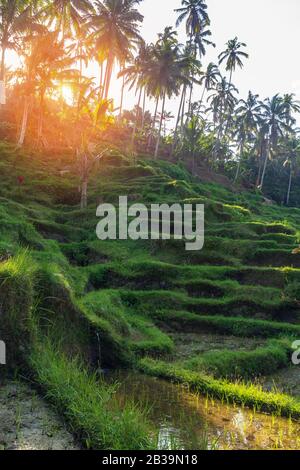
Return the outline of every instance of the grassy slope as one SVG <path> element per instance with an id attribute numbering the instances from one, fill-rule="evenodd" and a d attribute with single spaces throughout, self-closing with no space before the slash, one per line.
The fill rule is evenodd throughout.
<path id="1" fill-rule="evenodd" d="M 292 254 L 299 237 L 300 210 L 263 205 L 259 195 L 247 193 L 234 193 L 216 185 L 196 182 L 182 169 L 162 162 L 142 161 L 135 167 L 129 166 L 125 159 L 115 158 L 93 176 L 90 189 L 90 204 L 86 213 L 78 210 L 77 177 L 71 172 L 60 174 L 70 162 L 59 157 L 23 154 L 4 144 L 0 144 L 0 305 L 3 318 L 0 335 L 9 344 L 17 345 L 10 357 L 10 364 L 26 366 L 28 372 L 62 411 L 85 445 L 94 448 L 144 448 L 152 445 L 143 413 L 130 404 L 127 410 L 120 410 L 114 402 L 113 393 L 94 377 L 92 370 L 100 366 L 135 366 L 148 373 L 190 383 L 197 390 L 251 406 L 256 404 L 265 409 L 299 417 L 299 402 L 291 397 L 265 393 L 257 387 L 242 385 L 240 381 L 271 373 L 290 364 L 290 343 L 300 335 L 299 304 L 300 257 Z M 100 242 L 95 235 L 97 202 L 117 202 L 119 195 L 127 195 L 139 202 L 193 202 L 206 203 L 206 244 L 202 252 L 185 252 L 183 243 L 178 241 Z M 189 360 L 177 359 L 173 353 L 177 345 L 171 333 L 178 330 L 187 333 L 194 331 L 242 337 L 259 337 L 264 343 L 254 350 L 219 350 L 208 353 L 191 353 Z M 25 184 L 20 188 L 17 183 L 17 175 L 25 176 Z"/>

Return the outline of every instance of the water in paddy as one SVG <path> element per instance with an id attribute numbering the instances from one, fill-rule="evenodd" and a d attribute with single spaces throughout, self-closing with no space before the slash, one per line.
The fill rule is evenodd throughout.
<path id="1" fill-rule="evenodd" d="M 159 449 L 189 449 L 196 450 L 205 448 L 222 449 L 300 449 L 300 424 L 287 419 L 274 417 L 236 406 L 224 404 L 218 401 L 191 393 L 183 386 L 173 384 L 166 381 L 150 377 L 130 371 L 118 371 L 110 376 L 110 380 L 118 381 L 119 385 L 117 396 L 122 403 L 129 398 L 149 410 L 149 419 L 152 423 L 156 431 Z"/>

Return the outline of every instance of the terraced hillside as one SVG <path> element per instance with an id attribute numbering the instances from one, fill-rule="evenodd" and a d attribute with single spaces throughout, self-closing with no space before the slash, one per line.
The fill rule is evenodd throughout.
<path id="1" fill-rule="evenodd" d="M 0 338 L 6 341 L 8 348 L 8 363 L 11 368 L 20 368 L 62 412 L 84 446 L 96 448 L 145 448 L 153 446 L 153 436 L 143 412 L 130 403 L 122 410 L 114 400 L 114 392 L 93 373 L 101 369 L 126 367 L 187 384 L 201 393 L 296 419 L 300 419 L 299 384 L 291 360 L 293 340 L 300 339 L 300 256 L 292 253 L 299 245 L 300 209 L 267 205 L 260 195 L 242 191 L 231 191 L 220 186 L 195 180 L 183 169 L 167 163 L 142 160 L 135 166 L 119 155 L 110 156 L 91 178 L 88 210 L 78 210 L 78 181 L 69 157 L 24 155 L 3 143 L 0 148 L 0 282 L 0 301 L 1 311 Z M 96 208 L 100 201 L 116 203 L 120 195 L 128 195 L 131 202 L 154 203 L 205 203 L 205 248 L 198 252 L 186 252 L 183 241 L 99 241 L 96 237 Z M 277 389 L 272 391 L 272 377 L 277 377 Z M 18 175 L 24 176 L 24 184 L 18 185 Z"/>

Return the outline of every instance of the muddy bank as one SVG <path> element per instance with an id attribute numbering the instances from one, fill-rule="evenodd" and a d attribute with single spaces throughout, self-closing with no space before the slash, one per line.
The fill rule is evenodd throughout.
<path id="1" fill-rule="evenodd" d="M 59 419 L 55 413 L 36 393 L 33 389 L 26 384 L 18 382 L 5 382 L 0 384 L 0 450 L 77 450 L 79 447 L 74 438 L 67 430 L 63 422 Z"/>

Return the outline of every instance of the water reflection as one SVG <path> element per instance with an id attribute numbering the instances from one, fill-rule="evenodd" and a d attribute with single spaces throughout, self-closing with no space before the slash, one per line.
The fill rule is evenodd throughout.
<path id="1" fill-rule="evenodd" d="M 120 371 L 109 375 L 109 380 L 116 380 L 120 385 L 117 392 L 118 399 L 122 402 L 129 398 L 149 410 L 149 418 L 156 428 L 158 445 L 158 449 L 189 449 L 196 450 L 206 448 L 217 449 L 300 449 L 300 423 L 294 423 L 289 420 L 257 413 L 253 411 L 230 405 L 191 393 L 183 386 L 177 385 L 130 371 Z"/>

